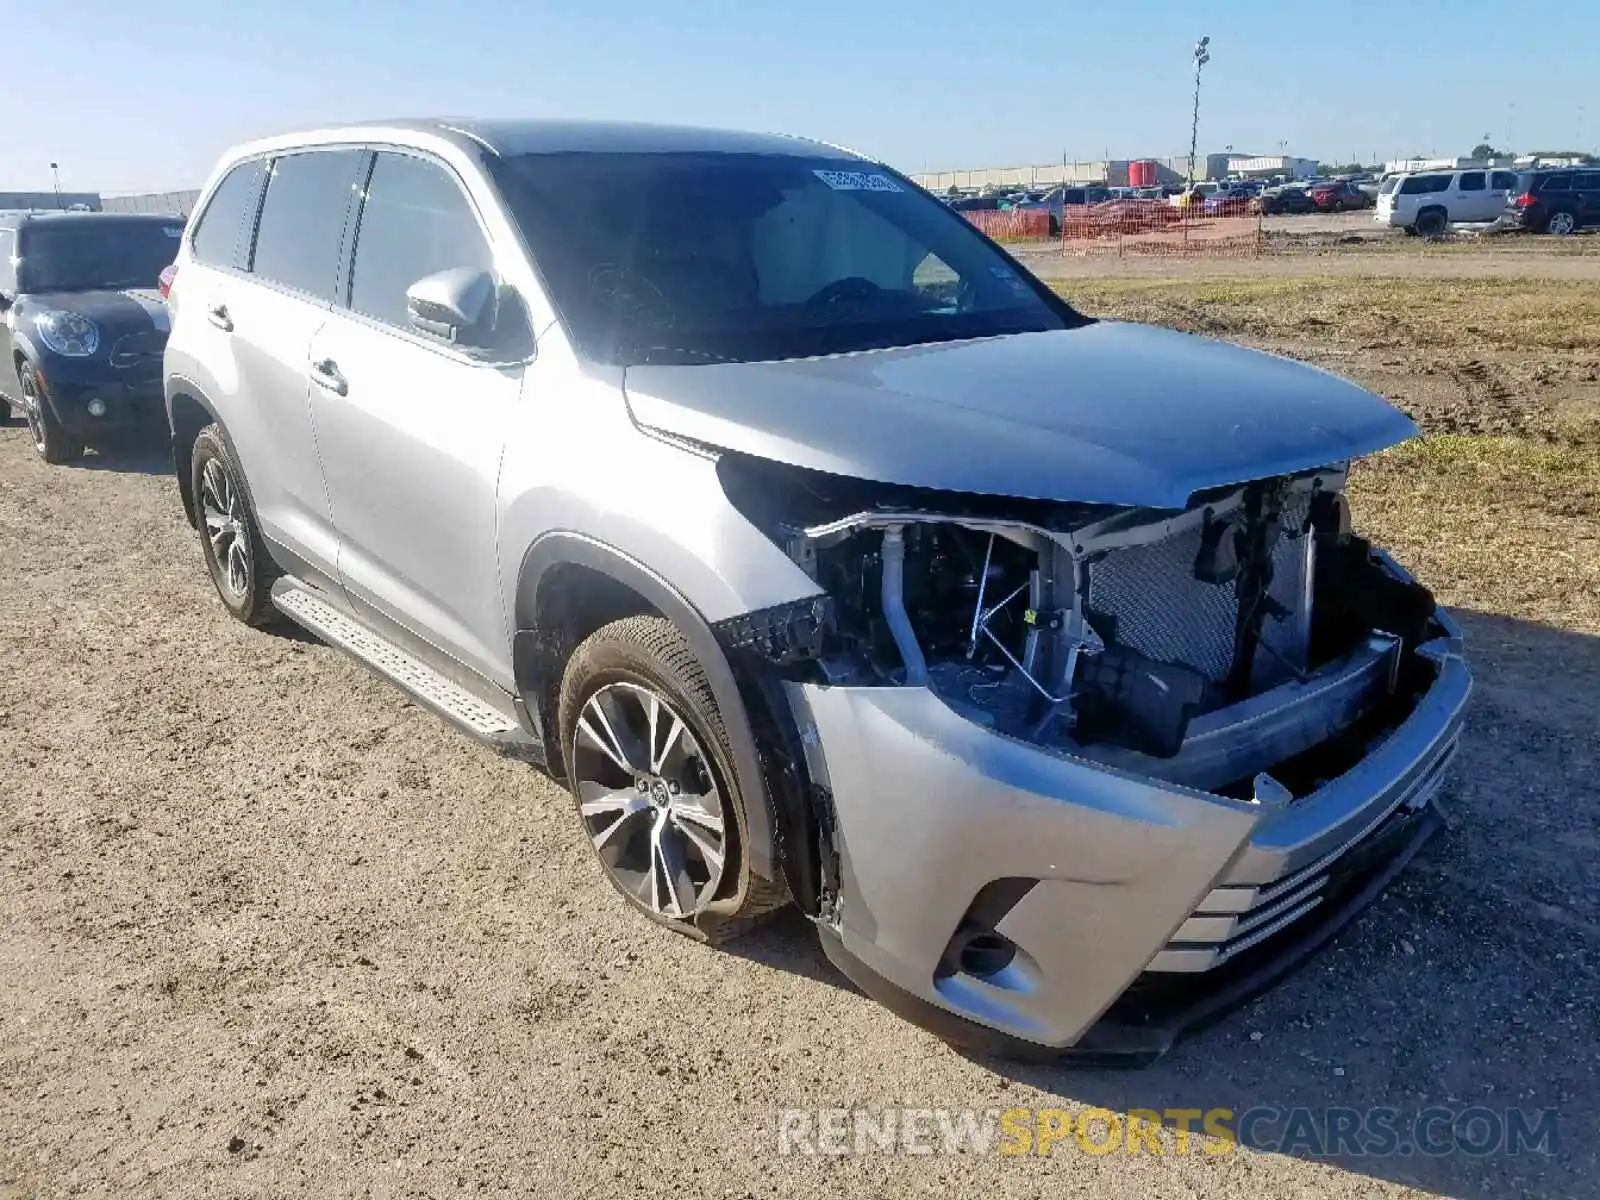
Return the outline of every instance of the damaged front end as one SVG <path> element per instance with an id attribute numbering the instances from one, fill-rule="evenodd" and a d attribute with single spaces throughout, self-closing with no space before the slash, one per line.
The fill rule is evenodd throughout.
<path id="1" fill-rule="evenodd" d="M 817 833 L 824 879 L 815 908 L 830 953 L 866 990 L 958 1041 L 1021 1053 L 1148 1059 L 1182 1029 L 1263 985 L 1355 912 L 1436 826 L 1430 801 L 1455 743 L 1468 684 L 1458 635 L 1426 590 L 1351 530 L 1340 465 L 1210 490 L 1178 512 L 961 495 L 863 482 L 729 454 L 718 465 L 729 499 L 817 583 L 816 598 L 724 624 L 724 643 L 761 665 L 794 716 L 810 790 L 824 808 Z"/>

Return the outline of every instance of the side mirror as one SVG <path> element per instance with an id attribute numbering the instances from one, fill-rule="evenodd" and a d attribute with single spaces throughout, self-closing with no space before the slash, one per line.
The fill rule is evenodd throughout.
<path id="1" fill-rule="evenodd" d="M 465 267 L 444 270 L 418 280 L 407 289 L 406 296 L 408 317 L 414 329 L 451 343 L 468 346 L 480 346 L 487 340 L 493 321 L 497 288 L 494 279 L 486 270 Z"/>

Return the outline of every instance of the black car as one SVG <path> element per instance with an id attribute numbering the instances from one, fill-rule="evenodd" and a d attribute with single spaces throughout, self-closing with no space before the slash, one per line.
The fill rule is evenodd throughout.
<path id="1" fill-rule="evenodd" d="M 85 445 L 137 427 L 160 428 L 164 412 L 161 377 L 162 356 L 169 330 L 168 313 L 159 289 L 161 272 L 175 260 L 185 222 L 179 217 L 65 212 L 0 215 L 0 419 L 17 409 L 27 423 L 37 452 L 49 463 L 67 462 L 81 453 Z"/>
<path id="2" fill-rule="evenodd" d="M 1260 198 L 1262 213 L 1268 215 L 1299 214 L 1318 212 L 1318 206 L 1310 194 L 1302 188 L 1286 186 L 1280 189 L 1264 191 Z"/>
<path id="3" fill-rule="evenodd" d="M 1560 235 L 1570 234 L 1581 228 L 1600 226 L 1600 170 L 1580 168 L 1533 169 L 1519 174 L 1504 211 L 1504 221 L 1507 225 Z"/>

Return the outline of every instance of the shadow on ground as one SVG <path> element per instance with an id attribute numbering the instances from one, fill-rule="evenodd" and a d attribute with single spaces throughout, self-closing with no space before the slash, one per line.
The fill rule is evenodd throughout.
<path id="1" fill-rule="evenodd" d="M 1600 892 L 1595 867 L 1600 849 L 1600 741 L 1594 733 L 1600 705 L 1600 638 L 1471 611 L 1459 613 L 1477 680 L 1467 734 L 1441 802 L 1452 821 L 1372 908 L 1319 956 L 1262 997 L 1184 1042 L 1153 1067 L 1124 1071 L 1068 1069 L 978 1058 L 994 1074 L 1059 1096 L 1064 1104 L 1098 1106 L 1125 1117 L 1130 1110 L 1231 1109 L 1235 1119 L 1254 1109 L 1245 1140 L 1263 1150 L 1330 1162 L 1353 1173 L 1460 1197 L 1592 1195 L 1600 1164 L 1592 1134 L 1600 1110 Z M 738 950 L 749 958 L 848 990 L 797 916 Z M 1351 1110 L 1362 1121 L 1387 1108 L 1396 1148 L 1388 1154 L 1355 1153 L 1330 1138 L 1331 1109 Z M 1552 1153 L 1485 1146 L 1519 1119 L 1536 1131 L 1546 1110 L 1554 1110 Z M 1365 1146 L 1378 1127 L 1368 1124 L 1358 1136 Z"/>

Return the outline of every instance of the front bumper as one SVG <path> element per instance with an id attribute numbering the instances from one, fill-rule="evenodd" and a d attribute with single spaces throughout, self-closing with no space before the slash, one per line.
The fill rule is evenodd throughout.
<path id="1" fill-rule="evenodd" d="M 1453 631 L 1415 652 L 1428 662 L 1433 680 L 1412 711 L 1350 770 L 1294 802 L 1272 809 L 1051 752 L 995 734 L 965 720 L 925 689 L 788 686 L 814 782 L 828 789 L 834 808 L 840 876 L 838 905 L 822 941 L 831 958 L 869 995 L 957 1043 L 1014 1057 L 1133 1063 L 1158 1058 L 1182 1032 L 1216 1018 L 1299 964 L 1371 901 L 1440 824 L 1432 799 L 1457 741 L 1470 678 Z M 998 970 L 973 973 L 954 951 L 976 932 L 1009 941 L 1015 952 Z"/>
<path id="2" fill-rule="evenodd" d="M 106 363 L 67 364 L 60 360 L 49 360 L 35 365 L 43 384 L 44 396 L 59 424 L 69 435 L 86 440 L 133 431 L 163 429 L 166 415 L 160 373 L 120 370 Z M 104 410 L 99 416 L 91 411 L 91 401 L 98 401 Z"/>

